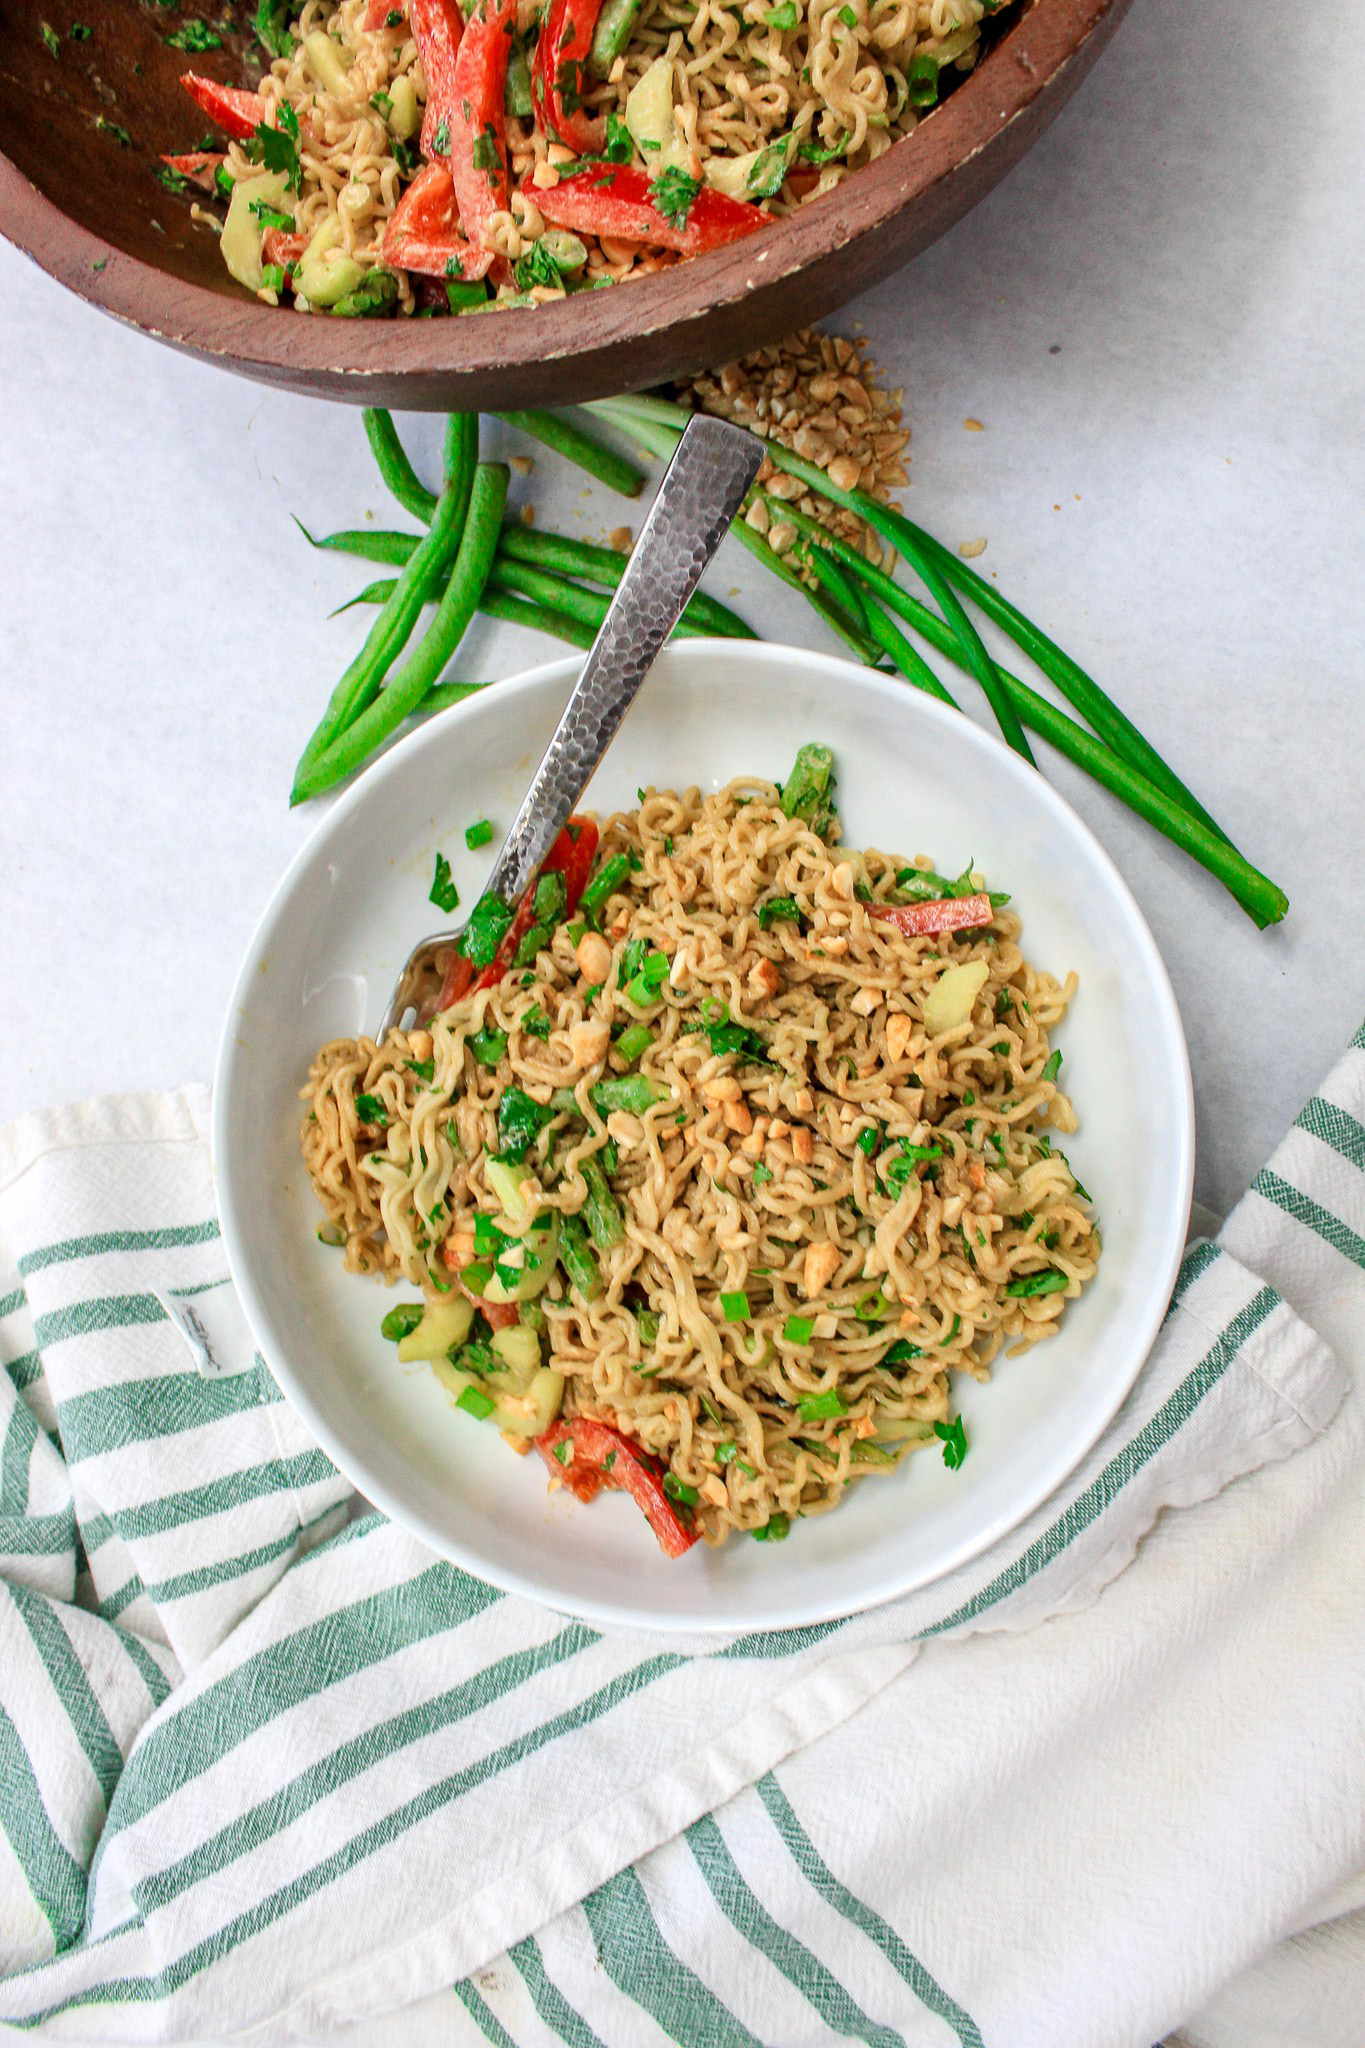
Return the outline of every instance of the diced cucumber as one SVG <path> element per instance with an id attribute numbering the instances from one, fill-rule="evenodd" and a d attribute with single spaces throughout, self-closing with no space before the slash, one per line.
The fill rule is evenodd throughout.
<path id="1" fill-rule="evenodd" d="M 392 135 L 400 140 L 408 140 L 420 126 L 421 114 L 411 76 L 405 73 L 394 80 L 388 89 L 391 104 L 387 124 Z"/>
<path id="2" fill-rule="evenodd" d="M 673 95 L 673 67 L 669 59 L 662 56 L 653 62 L 627 96 L 624 112 L 626 126 L 652 177 L 671 164 L 685 169 L 688 153 L 676 126 Z"/>
<path id="3" fill-rule="evenodd" d="M 521 1190 L 524 1183 L 531 1179 L 531 1169 L 525 1165 L 490 1158 L 485 1165 L 485 1177 L 490 1191 L 501 1206 L 509 1222 L 518 1230 L 523 1230 L 531 1219 L 531 1213 L 522 1198 Z"/>
<path id="4" fill-rule="evenodd" d="M 753 202 L 778 193 L 786 179 L 792 148 L 792 138 L 787 136 L 754 151 L 735 156 L 714 155 L 705 161 L 704 174 L 707 184 L 731 197 Z"/>
<path id="5" fill-rule="evenodd" d="M 558 1211 L 544 1211 L 550 1220 L 546 1229 L 527 1228 L 498 1258 L 491 1276 L 482 1291 L 487 1300 L 501 1304 L 524 1301 L 540 1295 L 548 1285 L 559 1251 L 561 1225 Z M 502 1276 L 516 1274 L 515 1280 Z"/>
<path id="6" fill-rule="evenodd" d="M 357 288 L 364 278 L 364 268 L 352 258 L 343 256 L 331 264 L 326 260 L 342 233 L 341 221 L 334 215 L 329 215 L 318 227 L 299 261 L 295 275 L 295 290 L 314 305 L 331 306 Z"/>
<path id="7" fill-rule="evenodd" d="M 496 1330 L 491 1339 L 491 1347 L 509 1373 L 527 1384 L 542 1365 L 540 1338 L 537 1331 L 520 1323 Z"/>
<path id="8" fill-rule="evenodd" d="M 542 1434 L 559 1413 L 563 1398 L 564 1380 L 561 1374 L 548 1367 L 541 1367 L 523 1393 L 515 1394 L 500 1391 L 497 1376 L 491 1376 L 483 1383 L 495 1402 L 494 1415 L 489 1419 L 503 1432 L 521 1438 L 534 1438 Z"/>
<path id="9" fill-rule="evenodd" d="M 400 1361 L 431 1360 L 444 1357 L 452 1347 L 463 1343 L 468 1336 L 474 1313 L 473 1304 L 461 1295 L 426 1306 L 420 1323 L 397 1344 L 397 1356 Z"/>
<path id="10" fill-rule="evenodd" d="M 264 283 L 262 250 L 262 227 L 257 215 L 250 210 L 253 201 L 276 207 L 283 203 L 286 185 L 285 173 L 270 172 L 237 179 L 233 186 L 227 214 L 220 239 L 220 247 L 229 272 L 240 283 L 253 292 L 259 291 Z"/>
<path id="11" fill-rule="evenodd" d="M 977 996 L 989 977 L 989 965 L 984 961 L 971 961 L 951 966 L 941 975 L 926 999 L 923 1008 L 924 1026 L 930 1037 L 936 1037 L 969 1020 Z"/>
<path id="12" fill-rule="evenodd" d="M 348 66 L 340 48 L 324 30 L 315 30 L 303 39 L 303 52 L 319 84 L 328 92 L 344 92 L 348 84 Z"/>

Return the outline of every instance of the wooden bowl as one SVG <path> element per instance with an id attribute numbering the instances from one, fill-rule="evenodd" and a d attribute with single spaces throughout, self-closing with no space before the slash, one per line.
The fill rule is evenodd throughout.
<path id="1" fill-rule="evenodd" d="M 188 56 L 163 40 L 181 15 L 108 0 L 9 0 L 0 64 L 0 231 L 82 298 L 178 349 L 265 382 L 334 399 L 412 409 L 499 408 L 571 403 L 710 368 L 827 314 L 916 255 L 969 209 L 1017 162 L 1074 90 L 1115 29 L 1130 0 L 1028 0 L 1002 18 L 992 45 L 976 68 L 920 127 L 831 193 L 744 242 L 614 290 L 474 318 L 341 320 L 266 307 L 229 279 L 212 237 L 156 178 L 160 152 L 195 147 L 207 126 L 177 81 L 189 67 L 239 84 L 255 81 L 261 61 L 247 24 L 207 55 Z M 71 39 L 72 20 L 90 25 L 88 39 Z M 235 11 L 245 25 L 255 10 L 245 3 Z"/>

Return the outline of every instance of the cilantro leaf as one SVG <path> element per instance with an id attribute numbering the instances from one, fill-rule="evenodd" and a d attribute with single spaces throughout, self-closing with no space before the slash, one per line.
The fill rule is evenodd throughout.
<path id="1" fill-rule="evenodd" d="M 446 856 L 438 850 L 435 857 L 435 867 L 433 880 L 429 893 L 429 900 L 443 912 L 449 914 L 458 906 L 459 900 L 458 890 L 453 880 L 451 866 Z"/>
<path id="2" fill-rule="evenodd" d="M 958 1415 L 949 1424 L 938 1420 L 933 1425 L 935 1434 L 943 1443 L 943 1463 L 950 1469 L 959 1469 L 967 1453 L 968 1446 L 962 1417 Z"/>

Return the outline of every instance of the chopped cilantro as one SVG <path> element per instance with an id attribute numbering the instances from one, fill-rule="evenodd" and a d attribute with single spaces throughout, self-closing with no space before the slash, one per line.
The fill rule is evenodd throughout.
<path id="1" fill-rule="evenodd" d="M 943 1463 L 950 1469 L 959 1469 L 965 1458 L 968 1446 L 962 1417 L 958 1415 L 949 1424 L 938 1420 L 933 1424 L 935 1434 L 943 1443 Z"/>
<path id="2" fill-rule="evenodd" d="M 663 1490 L 668 1496 L 682 1504 L 689 1506 L 695 1505 L 698 1499 L 698 1492 L 696 1488 L 679 1478 L 671 1471 L 664 1475 Z"/>
<path id="3" fill-rule="evenodd" d="M 486 1027 L 468 1041 L 469 1050 L 477 1063 L 495 1069 L 507 1051 L 507 1034 L 500 1030 Z"/>
<path id="4" fill-rule="evenodd" d="M 771 1182 L 774 1178 L 772 1170 L 760 1161 L 753 1169 L 752 1177 L 752 1184 L 756 1187 Z"/>
<path id="5" fill-rule="evenodd" d="M 362 1093 L 354 1099 L 357 1115 L 363 1123 L 369 1126 L 387 1127 L 389 1119 L 386 1109 L 381 1098 L 371 1093 Z"/>
<path id="6" fill-rule="evenodd" d="M 1046 1269 L 1040 1272 L 1028 1275 L 1009 1283 L 1005 1290 L 1007 1296 L 1018 1298 L 1029 1298 L 1064 1291 L 1069 1284 L 1067 1274 L 1055 1269 Z"/>
<path id="7" fill-rule="evenodd" d="M 60 57 L 60 40 L 56 32 L 47 22 L 43 20 L 40 24 L 40 34 L 43 41 L 50 54 L 55 58 Z"/>
<path id="8" fill-rule="evenodd" d="M 474 967 L 485 968 L 492 962 L 513 915 L 511 908 L 495 895 L 487 894 L 480 898 L 470 915 L 461 947 Z"/>
<path id="9" fill-rule="evenodd" d="M 770 1517 L 767 1523 L 751 1531 L 753 1538 L 759 1541 L 779 1541 L 786 1538 L 790 1529 L 790 1521 L 787 1515 L 779 1511 Z"/>
<path id="10" fill-rule="evenodd" d="M 766 931 L 776 921 L 800 921 L 801 911 L 796 899 L 790 896 L 779 896 L 768 900 L 758 907 L 757 917 L 760 928 Z"/>
<path id="11" fill-rule="evenodd" d="M 459 905 L 459 892 L 453 880 L 451 866 L 444 853 L 437 851 L 435 858 L 434 876 L 429 893 L 429 900 L 443 912 L 449 914 Z"/>
<path id="12" fill-rule="evenodd" d="M 263 122 L 256 125 L 253 139 L 260 152 L 260 159 L 266 170 L 283 175 L 289 189 L 297 192 L 300 186 L 301 170 L 297 144 L 298 134 L 298 118 L 291 105 L 285 100 L 277 108 L 278 126 L 273 127 Z"/>
<path id="13" fill-rule="evenodd" d="M 545 1124 L 552 1120 L 555 1113 L 550 1107 L 537 1104 L 523 1089 L 511 1087 L 504 1091 L 498 1105 L 497 1117 L 499 1150 L 504 1159 L 515 1162 L 521 1160 Z"/>
<path id="14" fill-rule="evenodd" d="M 180 24 L 178 28 L 164 39 L 168 45 L 189 52 L 203 52 L 222 47 L 222 38 L 199 18 L 191 17 Z"/>
<path id="15" fill-rule="evenodd" d="M 131 147 L 132 137 L 127 129 L 99 114 L 94 121 L 97 131 L 108 135 L 123 147 Z"/>
<path id="16" fill-rule="evenodd" d="M 1062 1055 L 1060 1050 L 1054 1050 L 1042 1069 L 1041 1080 L 1056 1084 L 1062 1061 Z"/>
<path id="17" fill-rule="evenodd" d="M 679 228 L 685 228 L 692 207 L 701 190 L 701 182 L 676 165 L 669 164 L 650 185 L 650 195 L 657 211 L 664 219 Z M 792 4 L 791 12 L 795 16 L 795 8 Z"/>

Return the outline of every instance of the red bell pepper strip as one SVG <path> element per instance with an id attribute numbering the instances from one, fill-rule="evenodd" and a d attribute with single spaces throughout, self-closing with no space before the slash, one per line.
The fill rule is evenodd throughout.
<path id="1" fill-rule="evenodd" d="M 492 262 L 491 253 L 474 248 L 455 231 L 454 183 L 446 165 L 436 161 L 425 166 L 405 192 L 383 231 L 382 250 L 385 262 L 423 275 L 453 279 L 481 279 Z"/>
<path id="2" fill-rule="evenodd" d="M 216 170 L 225 162 L 225 154 L 218 152 L 197 151 L 176 155 L 163 155 L 161 161 L 179 174 L 207 190 L 214 190 Z"/>
<path id="3" fill-rule="evenodd" d="M 363 24 L 365 32 L 374 33 L 388 26 L 398 26 L 389 22 L 390 14 L 395 13 L 404 19 L 406 11 L 405 0 L 369 0 Z"/>
<path id="4" fill-rule="evenodd" d="M 436 1004 L 436 1014 L 441 1013 L 450 1008 L 468 992 L 472 983 L 474 970 L 470 961 L 462 954 L 454 951 L 449 958 L 443 983 Z"/>
<path id="5" fill-rule="evenodd" d="M 495 985 L 509 968 L 521 939 L 534 922 L 534 887 L 526 892 L 491 964 L 475 978 L 475 970 L 466 956 L 459 952 L 451 954 L 436 1007 L 438 1013 L 449 1009 L 474 987 L 483 988 Z M 564 874 L 566 889 L 566 918 L 576 909 L 592 870 L 598 843 L 598 827 L 589 819 L 572 816 L 553 844 L 539 872 L 558 871 Z"/>
<path id="6" fill-rule="evenodd" d="M 591 1418 L 577 1417 L 571 1420 L 559 1419 L 535 1441 L 552 1477 L 567 1486 L 581 1502 L 592 1501 L 602 1489 L 628 1491 L 648 1520 L 661 1549 L 670 1559 L 683 1555 L 697 1540 L 697 1532 L 682 1521 L 663 1489 L 663 1468 L 616 1429 Z"/>
<path id="7" fill-rule="evenodd" d="M 286 267 L 300 259 L 307 247 L 310 237 L 304 233 L 271 228 L 266 230 L 262 238 L 262 254 L 265 262 Z"/>
<path id="8" fill-rule="evenodd" d="M 456 63 L 464 29 L 464 19 L 456 0 L 409 0 L 409 22 L 420 55 L 427 86 L 427 99 L 420 141 L 422 154 L 426 159 L 449 156 L 452 118 L 456 102 Z"/>
<path id="9" fill-rule="evenodd" d="M 564 874 L 566 886 L 566 917 L 576 908 L 592 868 L 598 837 L 597 825 L 590 820 L 572 817 L 556 839 L 539 872 L 559 871 Z M 534 924 L 534 885 L 525 894 L 492 962 L 478 976 L 472 985 L 476 990 L 494 986 L 510 968 L 521 940 Z"/>
<path id="10" fill-rule="evenodd" d="M 904 935 L 910 937 L 985 926 L 992 922 L 993 910 L 988 893 L 978 893 L 963 897 L 902 905 L 874 904 L 868 906 L 869 916 L 879 921 L 892 924 Z"/>
<path id="11" fill-rule="evenodd" d="M 538 40 L 532 76 L 532 99 L 537 125 L 549 136 L 583 155 L 598 155 L 603 147 L 605 122 L 589 117 L 583 110 L 587 65 L 597 21 L 604 0 L 553 0 Z"/>
<path id="12" fill-rule="evenodd" d="M 738 201 L 704 185 L 696 189 L 685 173 L 666 170 L 657 181 L 635 167 L 596 163 L 561 172 L 559 184 L 544 190 L 528 185 L 523 190 L 548 222 L 580 233 L 674 249 L 685 255 L 697 255 L 735 241 L 768 225 L 768 218 L 756 204 Z"/>
<path id="13" fill-rule="evenodd" d="M 237 140 L 250 140 L 258 126 L 266 121 L 267 110 L 265 101 L 259 94 L 221 84 L 207 77 L 189 72 L 182 75 L 180 82 L 210 119 L 227 135 Z"/>
<path id="14" fill-rule="evenodd" d="M 505 83 L 512 38 L 516 28 L 516 0 L 481 0 L 467 22 L 455 64 L 453 101 L 446 118 L 450 166 L 455 185 L 461 229 L 468 242 L 485 247 L 490 216 L 509 207 L 508 173 L 505 140 Z"/>

